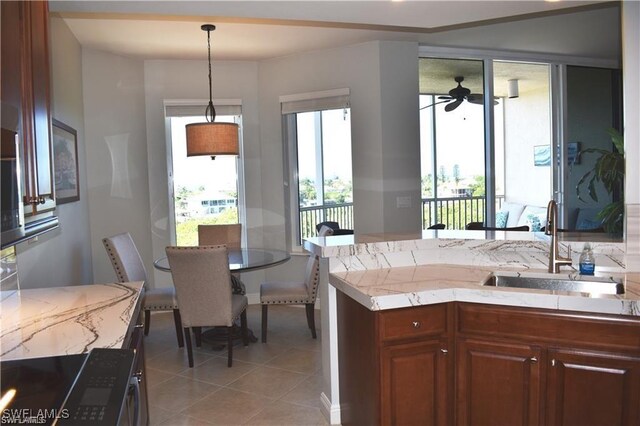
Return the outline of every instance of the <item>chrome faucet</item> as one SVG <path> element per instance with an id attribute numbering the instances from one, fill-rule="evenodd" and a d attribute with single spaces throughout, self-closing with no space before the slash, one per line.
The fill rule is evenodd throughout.
<path id="1" fill-rule="evenodd" d="M 571 247 L 569 246 L 568 251 L 569 257 L 565 258 L 559 255 L 559 251 L 557 237 L 557 203 L 552 199 L 548 204 L 547 211 L 547 225 L 545 228 L 545 234 L 551 236 L 549 256 L 549 264 L 548 271 L 551 273 L 560 273 L 560 266 L 565 265 L 569 266 L 572 264 L 571 253 Z"/>

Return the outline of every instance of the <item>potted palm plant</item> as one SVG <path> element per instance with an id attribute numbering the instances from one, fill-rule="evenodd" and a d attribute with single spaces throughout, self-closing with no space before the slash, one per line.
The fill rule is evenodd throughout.
<path id="1" fill-rule="evenodd" d="M 606 206 L 598 213 L 597 218 L 602 221 L 602 225 L 606 232 L 614 234 L 621 234 L 623 229 L 624 207 L 624 200 L 619 194 L 623 194 L 625 170 L 624 151 L 624 143 L 623 136 L 614 127 L 607 130 L 614 147 L 612 151 L 595 148 L 590 148 L 579 151 L 578 160 L 583 155 L 593 153 L 599 155 L 592 168 L 581 177 L 576 186 L 577 198 L 585 202 L 581 195 L 585 188 L 591 199 L 598 202 L 596 183 L 602 183 L 607 192 L 614 195 L 612 202 Z"/>

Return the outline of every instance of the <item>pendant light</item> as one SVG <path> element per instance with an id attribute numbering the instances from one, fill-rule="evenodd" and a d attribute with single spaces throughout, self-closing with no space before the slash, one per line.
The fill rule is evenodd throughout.
<path id="1" fill-rule="evenodd" d="M 239 125 L 232 123 L 215 123 L 216 113 L 212 98 L 212 83 L 211 60 L 210 33 L 216 29 L 215 25 L 209 24 L 203 24 L 200 29 L 207 32 L 208 53 L 209 102 L 205 112 L 206 122 L 200 123 L 195 123 L 186 125 L 187 156 L 191 156 L 208 155 L 214 157 L 217 155 L 238 155 L 239 151 L 238 132 Z"/>

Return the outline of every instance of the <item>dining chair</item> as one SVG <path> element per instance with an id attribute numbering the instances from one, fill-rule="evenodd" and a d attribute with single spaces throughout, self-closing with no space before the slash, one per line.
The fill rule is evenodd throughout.
<path id="1" fill-rule="evenodd" d="M 446 229 L 446 225 L 441 223 L 437 223 L 437 224 L 432 225 L 427 228 L 427 229 L 432 230 L 442 230 Z"/>
<path id="2" fill-rule="evenodd" d="M 126 232 L 109 237 L 103 238 L 103 244 L 106 250 L 119 282 L 143 281 L 147 281 L 146 271 L 138 250 L 130 234 Z M 149 334 L 151 311 L 173 311 L 176 332 L 179 348 L 184 346 L 180 313 L 177 302 L 175 288 L 171 287 L 169 288 L 161 288 L 151 289 L 145 288 L 143 299 L 144 323 L 144 336 Z"/>
<path id="3" fill-rule="evenodd" d="M 198 225 L 198 245 L 202 246 L 211 245 L 216 245 L 225 244 L 230 249 L 241 249 L 241 241 L 242 225 L 238 223 L 236 224 L 228 224 Z"/>
<path id="4" fill-rule="evenodd" d="M 178 247 L 170 246 L 165 249 L 170 266 L 182 319 L 187 350 L 189 367 L 193 367 L 193 354 L 190 331 L 192 328 L 196 337 L 196 343 L 199 347 L 202 327 L 226 327 L 227 335 L 228 361 L 228 367 L 232 367 L 233 341 L 233 332 L 234 322 L 239 316 L 241 321 L 241 329 L 244 346 L 248 345 L 247 317 L 246 310 L 248 303 L 247 296 L 232 293 L 230 283 L 231 279 L 227 249 L 223 244 L 214 246 Z"/>
<path id="5" fill-rule="evenodd" d="M 285 282 L 265 282 L 260 285 L 260 301 L 262 305 L 262 324 L 261 337 L 262 343 L 266 343 L 267 339 L 268 309 L 268 305 L 279 304 L 304 304 L 306 309 L 307 324 L 311 331 L 312 338 L 316 339 L 314 308 L 319 281 L 319 257 L 315 255 L 310 255 L 306 268 L 305 276 L 303 281 Z"/>
<path id="6" fill-rule="evenodd" d="M 236 224 L 216 224 L 206 225 L 202 224 L 198 225 L 198 246 L 217 245 L 226 245 L 228 249 L 241 249 L 241 243 L 242 225 L 238 223 Z M 246 294 L 246 286 L 240 279 L 238 273 L 232 273 L 231 278 L 234 293 L 243 295 Z"/>

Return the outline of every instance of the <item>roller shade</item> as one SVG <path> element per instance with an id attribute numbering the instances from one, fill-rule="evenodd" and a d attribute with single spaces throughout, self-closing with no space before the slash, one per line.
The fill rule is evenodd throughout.
<path id="1" fill-rule="evenodd" d="M 199 100 L 195 101 L 165 102 L 165 117 L 179 117 L 204 116 L 208 101 L 204 100 Z M 241 100 L 231 99 L 221 99 L 219 100 L 214 100 L 213 103 L 218 116 L 228 115 L 232 116 L 237 115 L 241 115 L 242 111 Z"/>
<path id="2" fill-rule="evenodd" d="M 281 104 L 281 111 L 283 115 L 286 114 L 326 110 L 333 109 L 346 108 L 350 107 L 350 90 L 347 88 L 313 92 L 281 96 L 279 99 Z"/>

